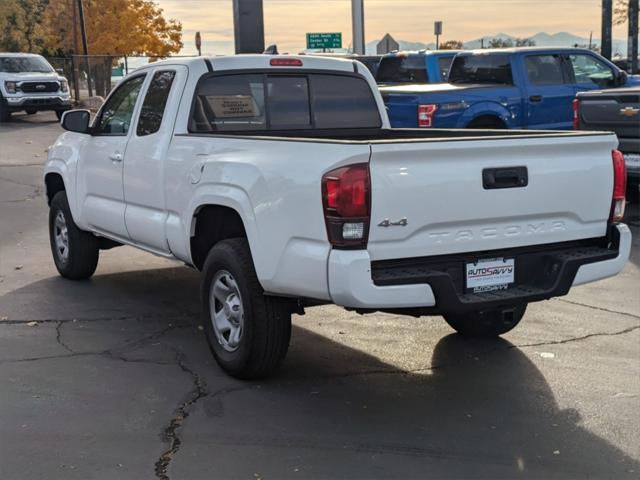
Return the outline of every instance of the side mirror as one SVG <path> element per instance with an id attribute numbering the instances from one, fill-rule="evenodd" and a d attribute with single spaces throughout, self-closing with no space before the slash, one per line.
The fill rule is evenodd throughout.
<path id="1" fill-rule="evenodd" d="M 78 133 L 89 133 L 90 114 L 89 110 L 72 110 L 64 112 L 61 121 L 61 126 L 66 130 Z"/>
<path id="2" fill-rule="evenodd" d="M 624 70 L 620 70 L 620 71 L 617 77 L 617 86 L 625 86 L 627 83 L 628 79 L 628 75 Z"/>

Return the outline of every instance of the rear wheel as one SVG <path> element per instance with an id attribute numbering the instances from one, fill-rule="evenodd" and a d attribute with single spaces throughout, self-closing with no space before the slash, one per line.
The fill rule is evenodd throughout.
<path id="1" fill-rule="evenodd" d="M 27 109 L 26 112 L 29 115 L 33 115 L 37 113 L 37 110 L 31 109 Z"/>
<path id="2" fill-rule="evenodd" d="M 520 304 L 513 307 L 479 312 L 460 314 L 450 314 L 444 316 L 446 322 L 455 330 L 462 335 L 470 337 L 495 337 L 507 333 L 517 326 L 526 311 L 527 304 Z"/>
<path id="3" fill-rule="evenodd" d="M 59 191 L 53 198 L 50 205 L 49 222 L 50 243 L 55 265 L 60 275 L 66 278 L 76 280 L 89 278 L 96 271 L 99 255 L 99 248 L 98 239 L 92 234 L 79 229 L 75 223 L 71 214 L 65 191 Z"/>
<path id="4" fill-rule="evenodd" d="M 493 116 L 483 116 L 473 120 L 468 124 L 466 128 L 471 129 L 505 129 L 507 128 L 504 122 L 500 118 Z"/>
<path id="5" fill-rule="evenodd" d="M 291 330 L 291 313 L 287 304 L 280 299 L 265 295 L 256 275 L 249 247 L 245 238 L 235 238 L 219 242 L 210 251 L 203 267 L 201 289 L 203 325 L 210 348 L 219 365 L 229 374 L 238 378 L 249 379 L 264 377 L 275 371 L 281 364 L 288 350 Z"/>

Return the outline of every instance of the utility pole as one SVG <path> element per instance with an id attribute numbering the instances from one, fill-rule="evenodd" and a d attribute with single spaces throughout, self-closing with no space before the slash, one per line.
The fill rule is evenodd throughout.
<path id="1" fill-rule="evenodd" d="M 365 44 L 364 21 L 364 0 L 352 0 L 352 17 L 353 53 L 361 55 L 365 55 Z"/>
<path id="2" fill-rule="evenodd" d="M 602 13 L 601 36 L 601 55 L 610 60 L 612 55 L 612 13 L 613 9 L 612 6 L 613 0 L 602 0 Z"/>
<path id="3" fill-rule="evenodd" d="M 638 74 L 638 45 L 639 37 L 638 39 L 639 21 L 639 0 L 629 0 L 628 23 L 628 46 L 627 55 L 630 60 L 630 70 L 632 74 Z"/>
<path id="4" fill-rule="evenodd" d="M 78 0 L 78 8 L 80 24 L 81 32 L 83 47 L 83 52 L 85 59 L 85 65 L 87 73 L 87 80 L 89 98 L 93 96 L 91 81 L 91 75 L 88 54 L 88 49 L 85 22 L 84 12 L 82 0 Z"/>
<path id="5" fill-rule="evenodd" d="M 263 0 L 233 0 L 234 30 L 235 48 L 236 54 L 247 53 L 261 53 L 265 50 L 264 37 Z"/>

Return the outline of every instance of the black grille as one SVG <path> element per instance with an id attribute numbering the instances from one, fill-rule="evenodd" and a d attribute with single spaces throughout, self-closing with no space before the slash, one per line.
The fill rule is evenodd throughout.
<path id="1" fill-rule="evenodd" d="M 47 93 L 56 92 L 59 90 L 60 86 L 58 82 L 23 82 L 20 86 L 21 90 L 26 93 Z"/>

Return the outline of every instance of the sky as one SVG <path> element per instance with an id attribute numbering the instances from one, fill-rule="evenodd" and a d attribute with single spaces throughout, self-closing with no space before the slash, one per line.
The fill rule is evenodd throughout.
<path id="1" fill-rule="evenodd" d="M 521 38 L 541 32 L 553 33 L 565 31 L 587 38 L 592 30 L 595 39 L 600 37 L 601 0 L 365 0 L 365 42 L 379 39 L 388 31 L 396 40 L 433 42 L 433 21 L 438 20 L 444 21 L 442 41 L 453 39 L 465 41 L 504 32 Z M 305 48 L 305 32 L 343 32 L 343 47 L 348 47 L 351 42 L 351 0 L 264 0 L 265 44 L 277 43 L 280 52 L 296 53 Z M 233 21 L 231 0 L 156 0 L 167 18 L 175 19 L 183 23 L 183 54 L 195 54 L 194 37 L 196 31 L 200 31 L 203 39 L 203 54 L 233 54 Z M 625 24 L 614 28 L 614 37 L 624 39 L 628 28 Z"/>

